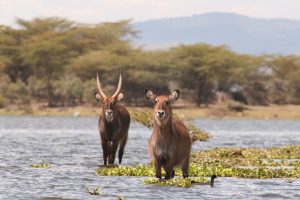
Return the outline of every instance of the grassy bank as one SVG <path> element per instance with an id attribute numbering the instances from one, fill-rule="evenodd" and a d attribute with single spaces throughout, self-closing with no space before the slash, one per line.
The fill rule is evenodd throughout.
<path id="1" fill-rule="evenodd" d="M 181 118 L 185 119 L 206 118 L 228 118 L 263 119 L 300 119 L 300 105 L 286 105 L 278 106 L 280 105 L 262 106 L 247 106 L 243 108 L 243 111 L 236 111 L 229 108 L 228 105 L 211 105 L 208 107 L 203 108 L 193 107 L 187 107 L 179 108 L 175 107 L 173 112 Z M 67 107 L 53 108 L 45 107 L 34 105 L 30 107 L 21 107 L 11 106 L 7 108 L 0 108 L 0 115 L 8 115 L 19 116 L 23 115 L 46 116 L 97 116 L 101 113 L 99 106 L 93 106 L 95 107 L 87 106 Z M 147 111 L 151 111 L 151 108 L 141 108 Z M 129 111 L 131 108 L 129 106 Z"/>

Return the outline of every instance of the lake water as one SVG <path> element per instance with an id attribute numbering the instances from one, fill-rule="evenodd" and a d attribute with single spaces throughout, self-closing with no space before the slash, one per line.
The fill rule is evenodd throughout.
<path id="1" fill-rule="evenodd" d="M 98 119 L 93 117 L 0 117 L 0 199 L 114 199 L 121 195 L 126 199 L 267 199 L 284 199 L 289 198 L 300 199 L 300 179 L 249 179 L 227 178 L 216 178 L 215 187 L 204 186 L 198 185 L 190 188 L 160 187 L 153 185 L 143 185 L 144 177 L 102 177 L 95 174 L 98 165 L 103 163 L 102 158 L 102 152 L 97 125 Z M 200 119 L 196 121 L 197 126 L 210 132 L 213 137 L 207 142 L 198 142 L 193 145 L 193 151 L 223 146 L 232 147 L 269 147 L 296 144 L 300 144 L 300 121 L 284 121 L 278 120 L 274 121 L 254 120 L 206 120 Z M 148 163 L 147 143 L 151 130 L 133 122 L 130 128 L 128 141 L 123 159 L 123 165 L 134 165 L 140 163 Z M 86 187 L 91 188 L 101 187 L 102 192 L 101 196 L 93 196 L 86 192 Z M 32 163 L 51 163 L 51 168 L 41 169 L 29 167 Z"/>

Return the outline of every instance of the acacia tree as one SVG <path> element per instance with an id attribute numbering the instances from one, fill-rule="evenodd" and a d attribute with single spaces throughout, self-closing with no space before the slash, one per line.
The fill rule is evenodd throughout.
<path id="1" fill-rule="evenodd" d="M 19 79 L 23 80 L 25 83 L 30 75 L 31 71 L 30 67 L 23 63 L 20 57 L 20 55 L 22 48 L 22 42 L 26 37 L 23 30 L 17 30 L 7 26 L 0 26 L 0 55 L 2 62 L 3 67 L 2 65 L 3 72 L 7 74 L 11 80 L 11 81 L 16 82 L 18 78 Z"/>
<path id="2" fill-rule="evenodd" d="M 124 81 L 123 88 L 126 93 L 126 102 L 138 105 L 144 104 L 143 94 L 144 88 L 150 88 L 158 93 L 166 93 L 171 89 L 179 87 L 184 94 L 185 100 L 191 100 L 198 105 L 213 103 L 217 92 L 221 91 L 231 95 L 234 99 L 250 104 L 267 105 L 271 103 L 281 104 L 290 103 L 300 103 L 300 56 L 282 56 L 276 55 L 258 56 L 242 55 L 231 51 L 225 46 L 214 46 L 203 44 L 181 45 L 171 49 L 151 51 L 133 47 L 131 40 L 138 33 L 133 30 L 128 20 L 111 23 L 105 23 L 92 25 L 80 24 L 60 18 L 37 18 L 29 21 L 17 19 L 17 28 L 0 26 L 0 87 L 2 99 L 8 99 L 14 101 L 16 91 L 20 91 L 26 101 L 31 97 L 40 102 L 47 102 L 49 106 L 72 105 L 84 102 L 92 102 L 95 85 L 95 76 L 98 71 L 105 90 L 109 93 L 114 91 L 120 69 L 122 70 Z"/>
<path id="3" fill-rule="evenodd" d="M 111 23 L 107 23 L 96 25 L 77 24 L 73 22 L 60 18 L 37 18 L 30 21 L 19 19 L 17 21 L 18 29 L 14 29 L 9 27 L 1 27 L 0 32 L 0 55 L 5 57 L 1 63 L 5 64 L 5 71 L 14 83 L 17 79 L 21 79 L 26 85 L 30 76 L 30 84 L 40 82 L 40 87 L 35 89 L 31 94 L 41 94 L 41 90 L 45 91 L 42 96 L 36 97 L 40 99 L 46 98 L 49 106 L 56 106 L 53 82 L 61 79 L 65 72 L 65 67 L 69 65 L 70 61 L 74 58 L 88 54 L 93 51 L 102 51 L 123 53 L 121 49 L 116 50 L 116 46 L 125 46 L 129 44 L 130 38 L 137 33 L 132 30 L 128 20 Z"/>
<path id="4" fill-rule="evenodd" d="M 193 45 L 182 45 L 178 47 L 171 50 L 171 56 L 170 63 L 174 68 L 178 70 L 178 76 L 180 83 L 181 87 L 191 91 L 191 95 L 192 93 L 195 98 L 194 100 L 199 107 L 200 104 L 204 104 L 206 105 L 214 101 L 216 91 L 229 91 L 231 86 L 232 78 L 230 75 L 233 68 L 238 66 L 238 61 L 235 54 L 227 49 L 228 48 L 224 46 L 220 46 L 214 47 L 209 45 L 203 44 L 197 44 Z"/>
<path id="5" fill-rule="evenodd" d="M 266 63 L 270 69 L 272 73 L 272 78 L 270 81 L 270 96 L 272 103 L 278 104 L 299 103 L 300 101 L 299 99 L 300 95 L 299 90 L 300 92 L 300 83 L 299 85 L 300 79 L 300 58 L 296 56 L 289 56 L 271 55 L 266 58 L 267 62 Z"/>
<path id="6" fill-rule="evenodd" d="M 22 27 L 28 36 L 22 43 L 22 48 L 20 54 L 23 63 L 31 67 L 32 75 L 40 78 L 46 83 L 44 88 L 46 91 L 49 106 L 55 106 L 55 102 L 53 98 L 54 94 L 53 92 L 54 88 L 53 85 L 53 81 L 57 79 L 63 75 L 63 67 L 67 64 L 70 57 L 70 52 L 69 48 L 66 44 L 65 40 L 67 39 L 67 31 L 71 30 L 72 26 L 72 23 L 58 18 L 50 18 L 46 19 L 35 19 L 32 21 L 18 20 L 18 24 L 22 26 Z"/>

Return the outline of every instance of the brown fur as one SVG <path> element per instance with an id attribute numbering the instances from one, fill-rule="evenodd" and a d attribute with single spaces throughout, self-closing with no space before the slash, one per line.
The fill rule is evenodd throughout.
<path id="1" fill-rule="evenodd" d="M 129 113 L 126 108 L 122 105 L 117 104 L 116 100 L 112 98 L 104 98 L 103 101 L 103 108 L 102 114 L 99 119 L 99 129 L 101 140 L 102 147 L 103 151 L 103 155 L 104 165 L 106 165 L 108 159 L 109 164 L 114 164 L 115 156 L 117 150 L 119 146 L 118 157 L 119 155 L 119 164 L 121 164 L 125 146 L 127 141 L 128 135 L 128 131 L 130 123 L 130 117 Z M 105 110 L 110 104 L 112 111 L 113 109 L 114 116 L 112 121 L 108 121 L 105 116 Z"/>
<path id="2" fill-rule="evenodd" d="M 154 111 L 154 124 L 153 131 L 148 144 L 148 150 L 151 156 L 155 169 L 157 178 L 161 178 L 161 167 L 163 167 L 166 173 L 165 179 L 174 178 L 174 166 L 180 166 L 183 173 L 183 177 L 187 177 L 189 176 L 188 172 L 191 147 L 191 140 L 189 135 L 188 130 L 182 122 L 172 117 L 172 112 L 171 103 L 175 100 L 168 96 L 157 96 L 149 97 L 145 96 L 155 102 Z M 157 110 L 165 110 L 165 118 L 160 121 L 157 116 Z M 178 94 L 177 99 L 179 95 L 179 90 Z"/>

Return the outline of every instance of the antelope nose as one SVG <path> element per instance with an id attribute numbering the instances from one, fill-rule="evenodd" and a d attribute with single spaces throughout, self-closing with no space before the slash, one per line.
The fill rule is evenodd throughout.
<path id="1" fill-rule="evenodd" d="M 108 115 L 112 115 L 113 111 L 111 110 L 106 110 L 106 114 Z"/>
<path id="2" fill-rule="evenodd" d="M 165 112 L 166 111 L 160 110 L 158 111 L 157 112 L 157 113 L 159 116 L 160 117 L 164 116 Z"/>

